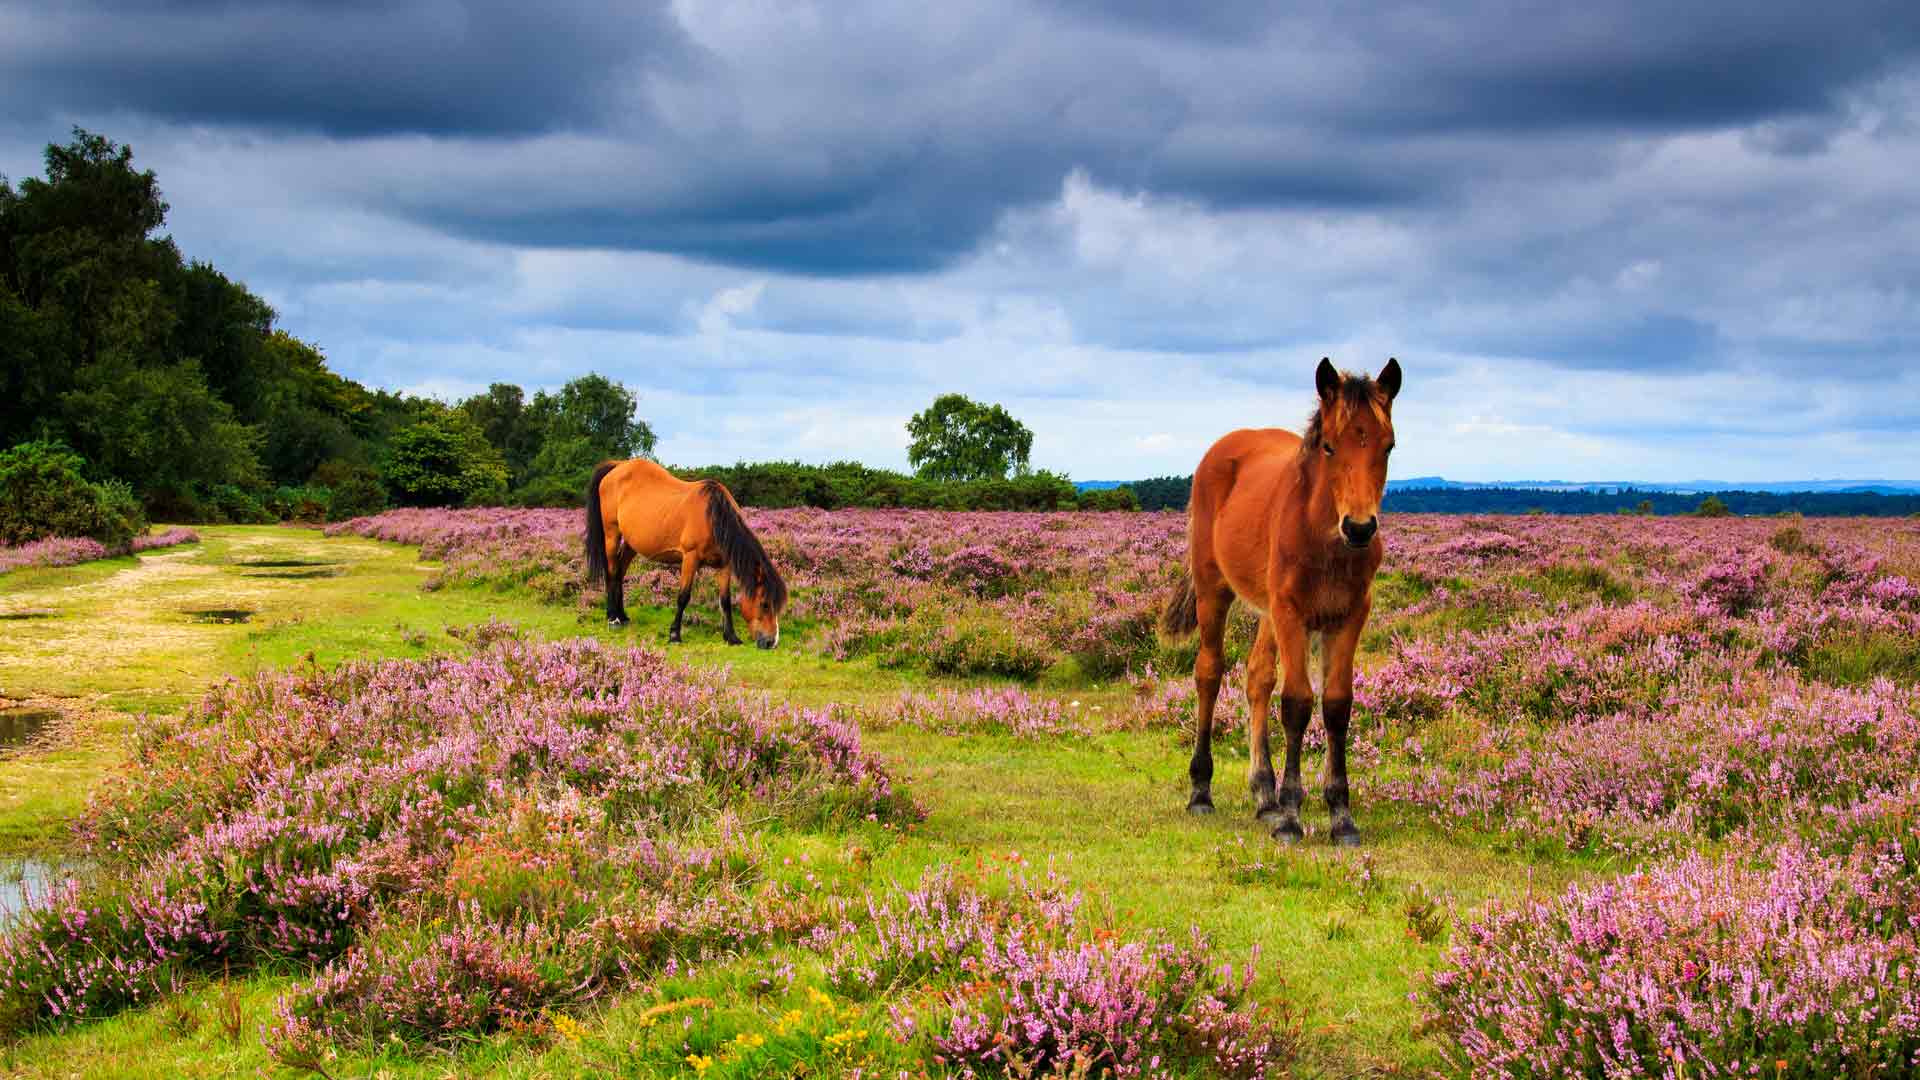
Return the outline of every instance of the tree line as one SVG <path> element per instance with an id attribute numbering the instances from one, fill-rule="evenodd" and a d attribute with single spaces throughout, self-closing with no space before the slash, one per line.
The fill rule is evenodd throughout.
<path id="1" fill-rule="evenodd" d="M 1900 516 L 1920 513 L 1920 496 L 1882 494 L 1871 492 L 1813 492 L 1791 493 L 1728 491 L 1705 495 L 1627 488 L 1612 491 L 1540 490 L 1488 487 L 1389 489 L 1383 501 L 1383 511 L 1467 514 L 1613 514 L 1727 516 L 1761 516 L 1794 513 L 1810 516 Z M 1192 480 L 1190 475 L 1134 481 L 1131 485 L 1142 510 L 1185 510 Z"/>
<path id="2" fill-rule="evenodd" d="M 365 387 L 331 370 L 321 349 L 280 328 L 272 305 L 209 263 L 187 258 L 162 230 L 169 210 L 153 171 L 136 169 L 131 148 L 76 127 L 70 142 L 45 148 L 45 176 L 0 181 L 0 542 L 15 543 L 67 529 L 118 543 L 149 518 L 200 522 L 341 519 L 397 505 L 577 505 L 591 468 L 601 460 L 653 455 L 657 439 L 625 385 L 590 373 L 551 393 L 503 383 L 454 403 Z M 1003 410 L 947 394 L 911 421 L 913 476 L 848 464 L 814 467 L 785 462 L 681 471 L 726 480 L 750 506 L 918 506 L 975 509 L 1131 508 L 1128 495 L 1077 496 L 1066 478 L 1027 468 L 1033 433 Z"/>
<path id="3" fill-rule="evenodd" d="M 365 387 L 330 370 L 321 349 L 280 329 L 270 304 L 208 263 L 186 258 L 162 229 L 168 209 L 153 171 L 135 169 L 130 148 L 77 128 L 70 143 L 46 147 L 45 176 L 0 182 L 0 437 L 10 521 L 0 532 L 18 534 L 28 503 L 44 509 L 50 492 L 59 490 L 109 516 L 245 522 L 353 516 L 389 506 L 575 500 L 593 462 L 652 451 L 653 433 L 634 417 L 635 397 L 620 384 L 597 374 L 577 378 L 553 394 L 502 384 L 458 404 Z"/>

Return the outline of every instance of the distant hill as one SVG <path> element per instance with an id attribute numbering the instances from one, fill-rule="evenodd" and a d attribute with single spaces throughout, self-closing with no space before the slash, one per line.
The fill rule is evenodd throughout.
<path id="1" fill-rule="evenodd" d="M 1737 484 L 1697 481 L 1668 485 L 1603 482 L 1531 481 L 1468 483 L 1432 476 L 1389 481 L 1385 510 L 1399 512 L 1596 514 L 1641 511 L 1665 516 L 1692 512 L 1707 494 L 1715 495 L 1737 515 L 1765 515 L 1795 512 L 1812 516 L 1901 516 L 1920 513 L 1920 486 L 1877 481 L 1834 480 Z M 1130 485 L 1145 510 L 1179 510 L 1185 507 L 1191 477 L 1160 477 L 1137 481 L 1092 481 L 1075 484 L 1083 490 Z"/>
<path id="2" fill-rule="evenodd" d="M 1630 491 L 1699 494 L 1740 491 L 1783 495 L 1813 493 L 1903 495 L 1920 495 L 1920 484 L 1904 484 L 1880 480 L 1831 480 L 1732 482 L 1696 480 L 1682 482 L 1521 480 L 1514 481 L 1462 482 L 1436 476 L 1389 480 L 1390 491 L 1476 489 L 1607 492 Z"/>

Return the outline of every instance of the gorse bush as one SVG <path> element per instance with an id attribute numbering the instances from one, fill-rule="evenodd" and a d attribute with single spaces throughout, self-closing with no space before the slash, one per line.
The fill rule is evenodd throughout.
<path id="1" fill-rule="evenodd" d="M 144 514 L 127 485 L 114 481 L 96 484 L 85 479 L 85 462 L 74 452 L 56 443 L 38 441 L 23 443 L 0 452 L 0 546 L 12 546 L 55 537 L 92 539 L 107 548 L 122 547 L 147 526 Z"/>

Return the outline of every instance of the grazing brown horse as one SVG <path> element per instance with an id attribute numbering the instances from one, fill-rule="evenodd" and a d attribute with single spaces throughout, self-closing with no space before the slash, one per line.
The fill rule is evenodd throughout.
<path id="1" fill-rule="evenodd" d="M 1190 813 L 1212 813 L 1212 723 L 1223 670 L 1223 634 L 1230 606 L 1236 596 L 1262 615 L 1248 671 L 1250 782 L 1256 814 L 1279 840 L 1302 840 L 1300 756 L 1315 701 L 1307 667 L 1310 634 L 1322 638 L 1322 714 L 1330 747 L 1325 794 L 1335 844 L 1357 845 L 1360 836 L 1350 811 L 1346 751 L 1352 696 L 1354 654 L 1371 605 L 1371 584 L 1383 554 L 1377 519 L 1394 438 L 1390 407 L 1402 384 L 1398 361 L 1390 358 L 1377 379 L 1339 373 L 1325 358 L 1315 372 L 1319 403 L 1302 436 L 1282 429 L 1236 430 L 1213 444 L 1194 473 L 1189 508 L 1189 572 L 1162 614 L 1160 628 L 1171 637 L 1201 634 L 1196 664 L 1197 734 L 1190 770 Z M 1276 792 L 1268 734 L 1268 709 L 1276 681 L 1281 685 L 1280 716 L 1287 740 L 1284 776 Z"/>
<path id="2" fill-rule="evenodd" d="M 779 640 L 778 617 L 788 597 L 783 580 L 741 515 L 727 487 L 713 480 L 684 482 L 650 460 L 602 463 L 593 473 L 586 492 L 586 559 L 589 582 L 606 580 L 608 625 L 619 627 L 629 622 L 624 605 L 624 576 L 636 556 L 681 568 L 680 589 L 669 641 L 680 642 L 684 614 L 700 567 L 717 569 L 724 639 L 735 646 L 742 643 L 734 629 L 731 585 L 736 579 L 741 585 L 741 608 L 759 648 L 771 649 Z"/>

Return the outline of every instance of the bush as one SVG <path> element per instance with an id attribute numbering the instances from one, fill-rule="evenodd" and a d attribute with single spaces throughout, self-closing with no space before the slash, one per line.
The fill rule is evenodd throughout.
<path id="1" fill-rule="evenodd" d="M 368 465 L 336 459 L 325 462 L 317 468 L 309 482 L 309 487 L 325 489 L 330 493 L 326 520 L 339 521 L 378 513 L 388 508 L 388 497 L 378 472 Z"/>
<path id="2" fill-rule="evenodd" d="M 269 495 L 265 501 L 266 508 L 277 520 L 308 522 L 325 521 L 328 516 L 332 495 L 330 490 L 322 486 L 308 485 L 295 486 L 282 485 Z"/>
<path id="3" fill-rule="evenodd" d="M 1090 490 L 1079 493 L 1077 506 L 1084 511 L 1139 511 L 1141 507 L 1140 501 L 1131 487 L 1126 485 L 1104 490 Z"/>
<path id="4" fill-rule="evenodd" d="M 96 485 L 84 477 L 85 462 L 76 454 L 58 443 L 38 441 L 22 443 L 0 454 L 0 546 L 15 546 L 55 536 L 91 538 L 110 548 L 120 547 L 146 528 L 145 517 L 129 486 L 116 481 Z"/>
<path id="5" fill-rule="evenodd" d="M 505 501 L 507 470 L 500 453 L 484 440 L 477 427 L 462 413 L 449 411 L 443 415 L 431 416 L 394 433 L 382 471 L 387 487 L 402 504 L 417 506 L 445 506 Z"/>
<path id="6" fill-rule="evenodd" d="M 278 520 L 253 494 L 235 485 L 219 484 L 210 489 L 202 503 L 203 514 L 214 521 L 238 524 L 270 524 Z"/>

